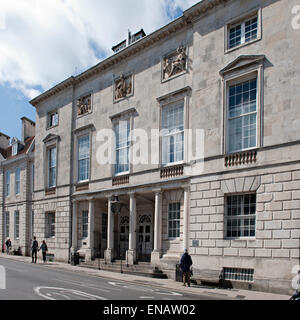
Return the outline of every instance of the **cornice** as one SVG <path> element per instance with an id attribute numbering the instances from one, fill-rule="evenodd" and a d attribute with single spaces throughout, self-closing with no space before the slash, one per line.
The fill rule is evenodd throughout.
<path id="1" fill-rule="evenodd" d="M 131 56 L 149 47 L 155 43 L 172 35 L 180 30 L 182 30 L 192 24 L 193 20 L 203 14 L 212 9 L 216 6 L 229 0 L 204 0 L 185 11 L 184 11 L 183 15 L 170 23 L 147 36 L 130 45 L 121 51 L 109 57 L 77 76 L 72 76 L 69 78 L 30 101 L 30 102 L 35 108 L 42 102 L 71 86 L 74 86 L 108 69 L 114 65 Z"/>

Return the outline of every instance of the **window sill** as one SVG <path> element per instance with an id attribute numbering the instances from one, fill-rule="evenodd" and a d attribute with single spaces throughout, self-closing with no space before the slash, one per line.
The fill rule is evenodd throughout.
<path id="1" fill-rule="evenodd" d="M 48 188 L 45 190 L 45 194 L 46 196 L 56 194 L 56 187 L 50 187 L 52 188 Z"/>
<path id="2" fill-rule="evenodd" d="M 230 240 L 239 241 L 256 240 L 256 239 L 255 235 L 254 237 L 227 237 L 223 239 L 225 240 Z"/>
<path id="3" fill-rule="evenodd" d="M 130 172 L 128 171 L 124 172 L 114 174 L 114 177 L 117 177 L 115 178 L 125 176 L 130 174 Z"/>
<path id="4" fill-rule="evenodd" d="M 240 49 L 247 46 L 259 41 L 263 38 L 260 37 L 258 38 L 250 41 L 239 45 L 235 47 L 229 49 L 227 48 L 224 53 L 224 54 L 228 54 L 232 52 Z"/>
<path id="5" fill-rule="evenodd" d="M 54 128 L 58 127 L 58 123 L 57 125 L 50 126 L 46 128 L 46 130 L 50 130 Z"/>

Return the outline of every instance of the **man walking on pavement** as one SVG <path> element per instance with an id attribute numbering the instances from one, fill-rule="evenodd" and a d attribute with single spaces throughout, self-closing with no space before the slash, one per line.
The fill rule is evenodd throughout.
<path id="1" fill-rule="evenodd" d="M 191 284 L 190 277 L 191 275 L 190 268 L 192 264 L 192 260 L 190 255 L 188 253 L 187 249 L 184 249 L 184 253 L 182 257 L 181 258 L 180 263 L 180 267 L 183 272 L 183 279 L 184 283 L 183 286 L 186 286 L 186 283 L 188 283 L 188 287 L 190 287 L 190 282 Z"/>
<path id="2" fill-rule="evenodd" d="M 38 244 L 38 240 L 37 242 L 36 237 L 34 237 L 34 239 L 32 243 L 32 249 L 31 247 L 32 253 L 32 263 L 36 263 L 37 259 L 37 252 L 39 248 Z"/>

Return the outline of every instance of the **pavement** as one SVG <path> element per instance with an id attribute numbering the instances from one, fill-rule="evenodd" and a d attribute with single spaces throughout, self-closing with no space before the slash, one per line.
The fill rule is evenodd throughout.
<path id="1" fill-rule="evenodd" d="M 144 286 L 156 288 L 159 290 L 172 291 L 179 292 L 185 295 L 194 296 L 192 295 L 206 297 L 207 299 L 238 300 L 289 300 L 290 296 L 285 295 L 261 292 L 236 289 L 222 289 L 211 287 L 201 286 L 192 284 L 191 287 L 184 287 L 182 284 L 171 279 L 157 279 L 133 275 L 124 274 L 76 266 L 73 266 L 65 263 L 57 262 L 48 262 L 45 264 L 39 260 L 36 265 L 53 271 L 58 270 L 70 273 L 75 273 L 78 277 L 86 275 L 108 280 L 112 283 L 118 284 L 118 282 L 124 282 L 138 286 Z M 0 258 L 4 259 L 27 264 L 31 264 L 31 257 L 15 256 L 0 253 Z M 127 299 L 125 296 L 123 299 Z"/>

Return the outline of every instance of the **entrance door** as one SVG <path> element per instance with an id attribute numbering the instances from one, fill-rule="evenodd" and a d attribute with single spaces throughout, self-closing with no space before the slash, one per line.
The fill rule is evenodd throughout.
<path id="1" fill-rule="evenodd" d="M 152 244 L 153 243 L 152 238 L 152 222 L 151 215 L 144 215 L 139 218 L 138 238 L 138 260 L 141 261 L 150 262 L 151 260 Z"/>
<path id="2" fill-rule="evenodd" d="M 119 258 L 124 259 L 125 259 L 126 255 L 126 251 L 128 250 L 129 244 L 129 217 L 127 216 L 122 216 L 120 220 L 120 225 L 119 244 Z"/>

